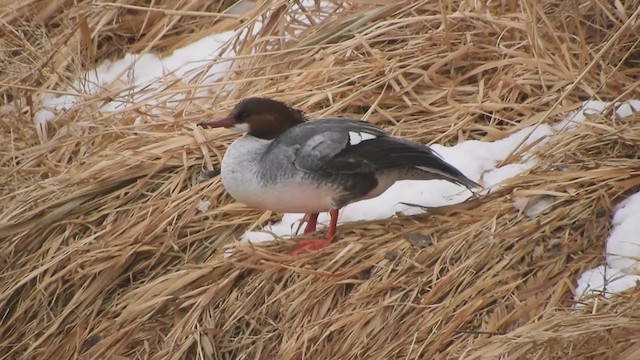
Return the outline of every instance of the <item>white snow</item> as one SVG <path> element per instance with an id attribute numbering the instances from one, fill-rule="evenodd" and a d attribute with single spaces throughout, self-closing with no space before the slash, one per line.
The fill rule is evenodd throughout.
<path id="1" fill-rule="evenodd" d="M 636 193 L 619 204 L 612 220 L 612 229 L 609 235 L 606 248 L 606 259 L 609 266 L 619 269 L 626 273 L 635 273 L 640 274 L 640 193 Z"/>
<path id="2" fill-rule="evenodd" d="M 172 85 L 174 81 L 193 82 L 197 76 L 200 84 L 208 84 L 219 80 L 231 66 L 231 59 L 235 54 L 230 46 L 225 52 L 220 49 L 227 41 L 235 36 L 235 30 L 205 37 L 179 50 L 163 59 L 154 54 L 128 54 L 116 61 L 105 60 L 95 69 L 82 74 L 66 95 L 57 95 L 45 94 L 40 99 L 41 108 L 34 113 L 34 123 L 40 124 L 53 120 L 59 114 L 71 109 L 83 100 L 106 94 L 112 99 L 101 106 L 102 112 L 111 112 L 123 109 L 130 105 L 145 102 L 152 106 L 161 105 L 171 107 L 186 97 L 182 94 L 175 93 L 161 94 L 162 91 Z"/>
<path id="3" fill-rule="evenodd" d="M 593 115 L 601 113 L 611 104 L 609 103 L 601 101 L 592 100 L 590 101 L 585 101 L 582 105 L 579 111 L 574 112 L 562 121 L 553 126 L 555 131 L 560 131 L 568 127 L 570 128 L 576 124 L 584 121 L 588 115 Z M 613 104 L 617 118 L 623 118 L 629 116 L 634 113 L 640 111 L 640 100 L 630 100 L 625 102 L 618 102 Z"/>
<path id="4" fill-rule="evenodd" d="M 34 114 L 33 119 L 36 124 L 43 124 L 53 120 L 60 114 L 68 111 L 81 102 L 90 99 L 98 99 L 106 102 L 99 107 L 102 112 L 122 111 L 131 105 L 140 106 L 143 102 L 151 107 L 150 112 L 156 112 L 155 106 L 173 108 L 186 98 L 185 94 L 170 91 L 162 92 L 178 81 L 203 85 L 211 84 L 222 79 L 229 70 L 236 54 L 232 45 L 235 39 L 241 39 L 250 31 L 252 35 L 258 34 L 262 27 L 262 19 L 258 18 L 255 22 L 250 21 L 234 30 L 207 36 L 175 51 L 164 59 L 152 53 L 140 54 L 127 54 L 121 59 L 113 61 L 105 60 L 94 69 L 81 74 L 71 87 L 63 95 L 43 94 L 39 100 L 40 105 Z M 314 0 L 305 0 L 300 3 L 308 12 L 303 14 L 298 4 L 292 4 L 287 16 L 297 19 L 299 25 L 293 33 L 300 33 L 306 25 L 322 20 L 335 5 L 328 3 L 320 3 L 319 12 Z M 228 14 L 241 14 L 250 11 L 255 5 L 254 1 L 246 0 L 238 3 L 228 10 Z"/>
<path id="5" fill-rule="evenodd" d="M 576 302 L 586 295 L 601 294 L 608 297 L 612 294 L 636 287 L 636 281 L 640 281 L 640 191 L 629 197 L 617 206 L 612 219 L 612 228 L 606 241 L 605 252 L 606 264 L 586 271 L 578 279 L 575 294 Z"/>
<path id="6" fill-rule="evenodd" d="M 584 306 L 583 297 L 591 295 L 600 295 L 608 297 L 614 294 L 619 293 L 632 288 L 636 286 L 637 282 L 640 282 L 640 275 L 636 275 L 626 274 L 619 269 L 610 267 L 606 265 L 602 265 L 595 268 L 587 270 L 581 274 L 577 281 L 577 287 L 575 293 L 575 301 L 581 301 L 575 304 L 576 308 Z"/>

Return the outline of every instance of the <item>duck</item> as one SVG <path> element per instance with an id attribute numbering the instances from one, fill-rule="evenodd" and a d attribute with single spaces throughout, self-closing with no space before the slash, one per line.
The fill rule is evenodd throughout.
<path id="1" fill-rule="evenodd" d="M 403 180 L 444 180 L 472 190 L 481 186 L 446 161 L 428 146 L 390 135 L 381 129 L 365 121 L 345 118 L 325 118 L 309 120 L 303 112 L 277 100 L 261 97 L 249 97 L 238 102 L 226 117 L 198 123 L 201 128 L 225 128 L 245 133 L 228 147 L 221 161 L 221 181 L 227 192 L 237 201 L 251 207 L 277 212 L 306 214 L 304 234 L 316 233 L 318 213 L 329 212 L 330 218 L 325 237 L 297 241 L 289 253 L 293 255 L 321 249 L 331 244 L 335 237 L 339 211 L 349 204 L 379 196 L 396 182 Z"/>

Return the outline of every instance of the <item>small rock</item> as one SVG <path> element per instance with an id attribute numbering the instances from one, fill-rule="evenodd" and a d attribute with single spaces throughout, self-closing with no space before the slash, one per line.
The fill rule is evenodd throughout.
<path id="1" fill-rule="evenodd" d="M 201 200 L 198 204 L 196 209 L 202 213 L 203 213 L 209 210 L 211 203 L 210 201 L 205 201 Z"/>
<path id="2" fill-rule="evenodd" d="M 518 198 L 513 201 L 513 204 L 516 209 L 523 212 L 526 216 L 533 219 L 538 217 L 551 211 L 555 202 L 555 197 L 550 195 L 541 195 L 528 198 Z"/>
<path id="3" fill-rule="evenodd" d="M 417 233 L 413 232 L 415 233 L 407 233 L 403 234 L 403 237 L 413 245 L 419 248 L 424 248 L 431 244 L 432 240 L 430 236 L 425 235 L 421 233 Z"/>
<path id="4" fill-rule="evenodd" d="M 215 168 L 217 169 L 209 170 L 204 170 L 198 175 L 196 179 L 198 182 L 202 182 L 207 181 L 220 174 L 220 168 Z"/>

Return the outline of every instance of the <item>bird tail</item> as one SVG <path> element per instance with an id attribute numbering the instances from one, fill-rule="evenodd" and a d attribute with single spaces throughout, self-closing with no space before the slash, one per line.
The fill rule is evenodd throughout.
<path id="1" fill-rule="evenodd" d="M 422 166 L 418 165 L 414 167 L 429 174 L 432 178 L 437 179 L 445 180 L 465 187 L 470 190 L 477 189 L 481 188 L 481 186 L 467 177 L 463 174 L 457 169 L 446 162 L 442 161 L 437 168 L 429 166 Z"/>

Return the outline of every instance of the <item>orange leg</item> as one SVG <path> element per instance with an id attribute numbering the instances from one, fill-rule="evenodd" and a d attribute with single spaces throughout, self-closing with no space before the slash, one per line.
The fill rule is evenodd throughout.
<path id="1" fill-rule="evenodd" d="M 308 234 L 316 231 L 317 223 L 318 213 L 312 213 L 307 215 L 307 222 L 306 226 L 304 230 L 304 234 Z"/>
<path id="2" fill-rule="evenodd" d="M 320 249 L 329 245 L 335 236 L 336 232 L 338 213 L 338 209 L 333 209 L 329 211 L 331 219 L 325 238 L 321 239 L 316 239 L 302 240 L 296 243 L 296 245 L 288 253 L 292 255 L 296 255 L 312 250 L 316 250 Z M 306 234 L 306 228 L 305 231 Z"/>

